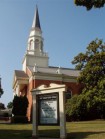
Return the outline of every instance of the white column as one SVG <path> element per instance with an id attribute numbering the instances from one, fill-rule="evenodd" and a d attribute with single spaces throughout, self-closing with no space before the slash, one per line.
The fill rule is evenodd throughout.
<path id="1" fill-rule="evenodd" d="M 62 92 L 59 92 L 59 107 L 60 121 L 60 139 L 66 139 L 66 123 L 65 110 L 65 101 L 64 92 L 60 91 Z"/>
<path id="2" fill-rule="evenodd" d="M 33 122 L 33 126 L 32 137 L 35 139 L 37 139 L 38 135 L 38 130 L 37 119 L 37 115 L 36 106 L 37 108 L 36 104 L 37 106 L 36 101 L 36 95 L 34 91 L 33 96 L 33 118 L 32 116 L 33 120 L 32 118 Z"/>

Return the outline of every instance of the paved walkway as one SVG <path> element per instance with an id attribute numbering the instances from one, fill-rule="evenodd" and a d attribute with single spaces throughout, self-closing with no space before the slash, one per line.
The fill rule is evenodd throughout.
<path id="1" fill-rule="evenodd" d="M 38 139 L 61 139 L 59 138 L 54 138 L 42 137 L 38 137 Z M 33 139 L 34 139 L 34 138 L 33 137 Z"/>
<path id="2" fill-rule="evenodd" d="M 45 138 L 42 137 L 37 139 L 61 139 L 59 138 L 47 138 L 43 137 Z"/>
<path id="3" fill-rule="evenodd" d="M 59 138 L 47 138 L 43 137 L 45 138 L 37 138 L 40 139 L 61 139 Z"/>

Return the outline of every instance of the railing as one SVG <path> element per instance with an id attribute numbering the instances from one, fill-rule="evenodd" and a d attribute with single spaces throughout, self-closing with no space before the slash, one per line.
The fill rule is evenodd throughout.
<path id="1" fill-rule="evenodd" d="M 39 56 L 46 56 L 44 57 L 48 56 L 48 53 L 46 52 L 39 52 L 32 50 L 27 50 L 26 53 L 27 54 Z"/>

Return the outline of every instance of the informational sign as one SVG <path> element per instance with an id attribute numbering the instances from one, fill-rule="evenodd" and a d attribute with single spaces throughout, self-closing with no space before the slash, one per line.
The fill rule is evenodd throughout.
<path id="1" fill-rule="evenodd" d="M 38 98 L 38 116 L 39 122 L 38 120 L 39 125 L 57 125 L 59 123 L 58 108 L 58 99 L 59 101 L 58 97 L 58 93 L 52 93 L 54 94 L 49 94 L 39 95 Z"/>

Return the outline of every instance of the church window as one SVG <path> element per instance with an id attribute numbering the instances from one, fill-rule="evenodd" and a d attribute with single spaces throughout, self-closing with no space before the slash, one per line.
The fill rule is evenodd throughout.
<path id="1" fill-rule="evenodd" d="M 43 50 L 43 41 L 41 41 L 41 48 L 40 48 L 42 52 Z"/>
<path id="2" fill-rule="evenodd" d="M 37 38 L 35 41 L 35 48 L 37 49 L 39 46 L 39 40 Z"/>
<path id="3" fill-rule="evenodd" d="M 66 100 L 71 98 L 72 96 L 72 91 L 69 89 L 67 89 L 66 96 Z"/>
<path id="4" fill-rule="evenodd" d="M 30 50 L 33 50 L 33 40 L 30 40 Z"/>

